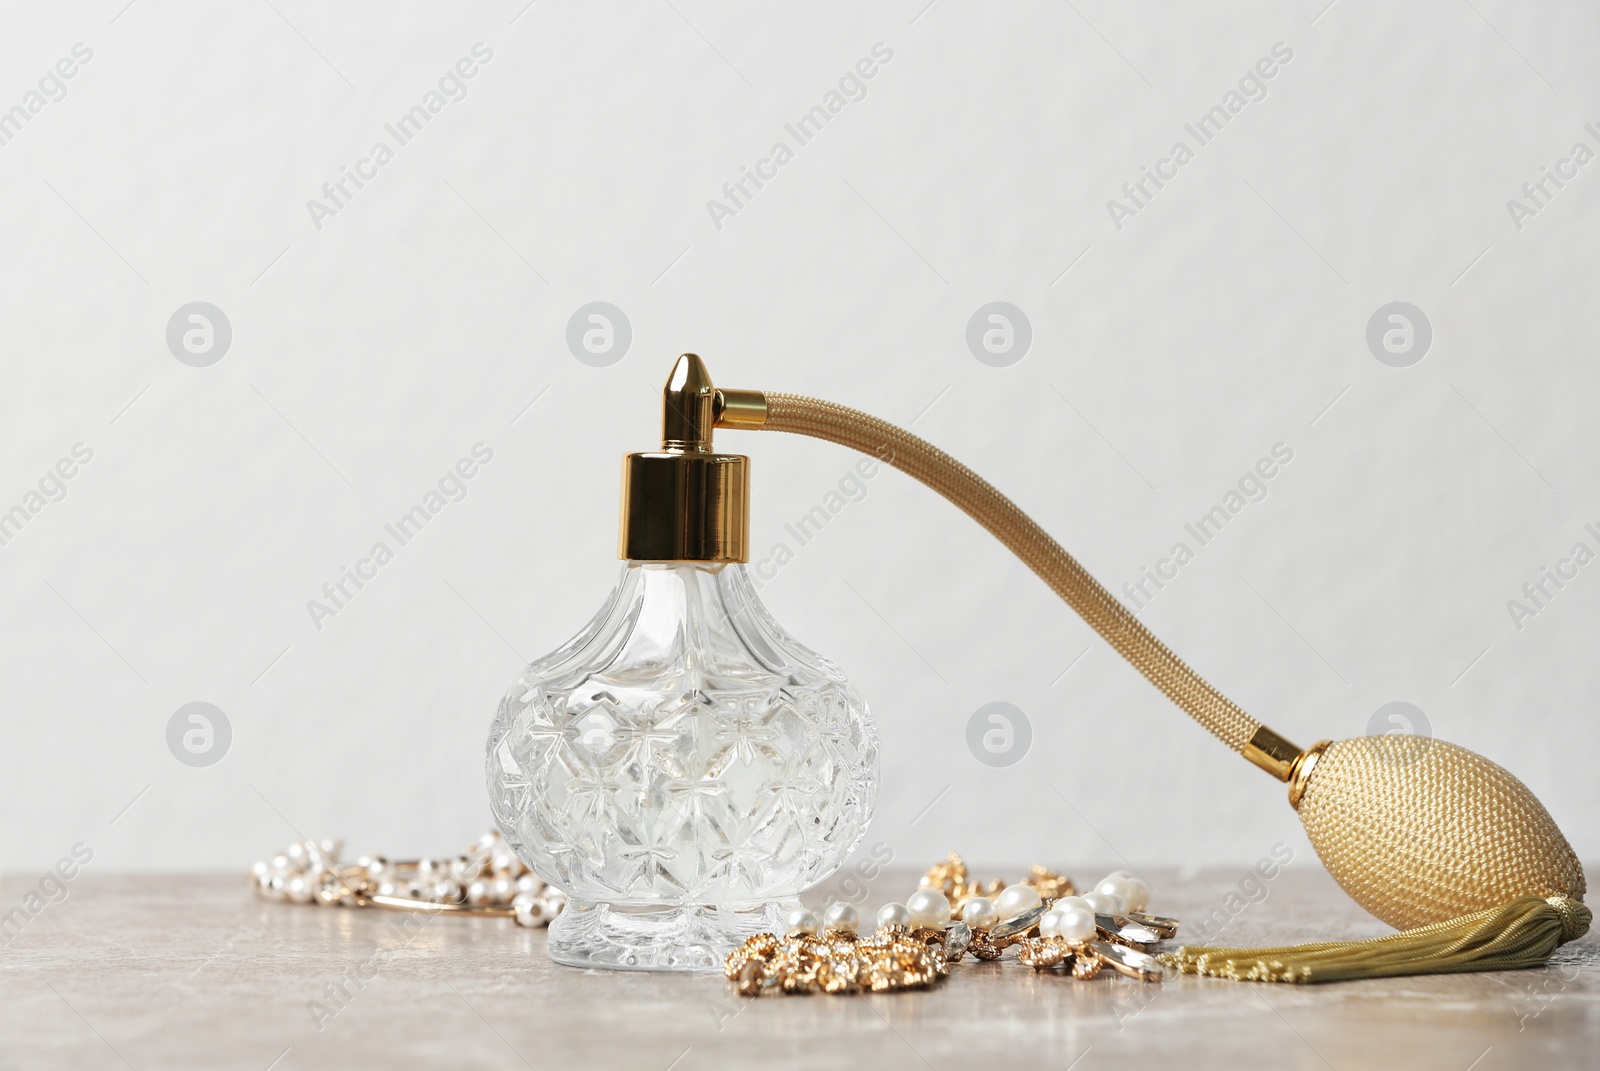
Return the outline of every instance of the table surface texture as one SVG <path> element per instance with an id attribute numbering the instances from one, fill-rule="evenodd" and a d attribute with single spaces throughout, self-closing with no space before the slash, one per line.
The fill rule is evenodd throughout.
<path id="1" fill-rule="evenodd" d="M 235 876 L 84 875 L 71 882 L 66 900 L 46 905 L 0 952 L 0 1069 L 193 1069 L 295 1070 L 303 1068 L 625 1068 L 631 1071 L 684 1071 L 712 1067 L 973 1069 L 992 1057 L 1060 1071 L 1140 1067 L 1362 1069 L 1389 1067 L 1470 1071 L 1524 1068 L 1600 1068 L 1600 940 L 1593 931 L 1539 970 L 1377 980 L 1304 987 L 1181 977 L 1150 985 L 1111 975 L 1082 982 L 1015 963 L 962 961 L 934 990 L 869 996 L 738 998 L 719 975 L 583 971 L 555 965 L 545 956 L 545 933 L 498 919 L 430 917 L 412 933 L 393 929 L 398 913 L 263 903 Z M 1251 903 L 1231 899 L 1245 871 L 1152 872 L 1153 910 L 1182 919 L 1228 918 L 1217 943 L 1259 945 L 1373 936 L 1386 932 L 1318 870 L 1295 867 L 1279 873 Z M 865 913 L 914 889 L 918 872 L 896 870 L 877 877 L 862 904 Z M 0 905 L 17 903 L 38 880 L 19 876 L 0 881 Z M 375 953 L 382 968 L 364 982 L 355 978 Z M 329 1017 L 327 997 L 342 982 L 347 994 Z"/>

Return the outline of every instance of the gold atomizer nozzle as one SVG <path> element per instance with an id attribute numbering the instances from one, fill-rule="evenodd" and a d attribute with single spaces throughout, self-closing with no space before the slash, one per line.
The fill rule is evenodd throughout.
<path id="1" fill-rule="evenodd" d="M 731 394 L 740 413 L 754 420 L 751 397 L 760 393 L 747 391 L 718 392 L 701 358 L 689 352 L 678 358 L 663 389 L 662 450 L 629 454 L 624 457 L 619 558 L 637 561 L 685 561 L 719 563 L 748 562 L 748 457 L 713 452 L 712 436 Z M 729 422 L 729 426 L 753 426 Z"/>

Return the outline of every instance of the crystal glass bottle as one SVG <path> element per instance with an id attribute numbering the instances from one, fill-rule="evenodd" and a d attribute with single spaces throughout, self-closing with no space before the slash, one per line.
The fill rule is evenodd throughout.
<path id="1" fill-rule="evenodd" d="M 667 970 L 717 969 L 728 952 L 754 932 L 782 932 L 783 915 L 800 893 L 835 872 L 864 834 L 876 800 L 877 737 L 865 702 L 838 668 L 788 636 L 763 606 L 744 568 L 744 458 L 709 453 L 711 384 L 697 358 L 685 355 L 668 384 L 667 444 L 662 453 L 630 455 L 625 480 L 623 567 L 617 586 L 598 615 L 568 644 L 529 666 L 501 702 L 488 743 L 487 778 L 493 813 L 508 842 L 538 876 L 569 893 L 568 906 L 550 927 L 548 949 L 555 960 L 572 965 Z M 704 399 L 703 427 L 677 427 L 673 417 Z M 673 503 L 663 526 L 661 502 Z"/>
<path id="2" fill-rule="evenodd" d="M 741 564 L 628 563 L 604 608 L 583 632 L 558 651 L 530 665 L 500 705 L 490 742 L 488 775 L 495 817 L 513 849 L 541 878 L 569 892 L 569 905 L 550 930 L 549 953 L 557 960 L 578 965 L 647 968 L 712 968 L 751 932 L 781 932 L 781 912 L 801 893 L 836 870 L 863 835 L 876 798 L 876 736 L 865 703 L 837 668 L 787 635 L 762 606 Z"/>

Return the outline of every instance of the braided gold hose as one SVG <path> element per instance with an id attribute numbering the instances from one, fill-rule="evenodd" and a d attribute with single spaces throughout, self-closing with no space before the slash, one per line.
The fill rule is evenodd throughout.
<path id="1" fill-rule="evenodd" d="M 765 430 L 787 432 L 827 440 L 876 457 L 922 482 L 955 504 L 1009 548 L 1121 655 L 1180 708 L 1236 752 L 1243 750 L 1262 725 L 1214 688 L 1170 650 L 1027 514 L 982 478 L 947 453 L 911 433 L 865 413 L 829 402 L 790 394 L 766 392 Z"/>

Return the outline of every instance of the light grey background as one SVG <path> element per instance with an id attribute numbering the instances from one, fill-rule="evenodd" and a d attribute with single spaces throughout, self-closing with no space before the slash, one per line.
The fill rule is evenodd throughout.
<path id="1" fill-rule="evenodd" d="M 1593 329 L 1600 162 L 1591 162 L 1519 230 L 1506 204 L 1581 141 L 1600 149 L 1600 22 L 1593 5 L 1319 0 L 1293 4 L 899 3 L 349 4 L 108 2 L 7 5 L 0 41 L 0 109 L 16 104 L 79 41 L 94 57 L 0 151 L 0 320 L 7 388 L 0 395 L 0 511 L 14 506 L 80 441 L 94 457 L 0 552 L 0 832 L 6 870 L 41 868 L 84 840 L 98 868 L 240 868 L 303 832 L 395 854 L 452 852 L 488 824 L 480 752 L 495 703 L 522 663 L 575 633 L 612 585 L 620 454 L 655 445 L 659 386 L 676 352 L 699 351 L 720 384 L 819 394 L 915 427 L 1013 496 L 1114 590 L 1139 577 L 1279 442 L 1294 458 L 1140 614 L 1160 636 L 1245 707 L 1300 743 L 1361 734 L 1384 703 L 1414 703 L 1438 735 L 1486 753 L 1526 780 L 1588 859 L 1600 855 L 1595 755 L 1600 564 L 1589 565 L 1519 631 L 1506 604 L 1600 522 Z M 1170 707 L 994 541 L 918 484 L 884 472 L 762 589 L 779 621 L 851 670 L 877 712 L 885 762 L 875 841 L 915 866 L 958 848 L 980 865 L 1254 861 L 1278 839 L 1304 845 L 1282 791 Z M 847 452 L 810 441 L 724 432 L 721 445 L 753 456 L 755 553 L 764 557 L 854 464 Z M 338 615 L 316 626 L 306 606 L 480 442 L 494 458 Z M 1279 42 L 1293 53 L 1253 102 L 1119 230 L 1106 207 Z M 452 102 L 318 230 L 306 206 L 480 42 L 494 54 Z M 825 128 L 719 229 L 706 206 L 881 41 L 894 55 Z M 1432 349 L 1410 368 L 1380 364 L 1365 344 L 1369 316 L 1394 300 L 1416 304 L 1432 322 Z M 968 719 L 989 702 L 1015 703 L 1031 721 L 1032 750 L 1013 766 L 980 763 L 967 748 Z M 568 317 L 595 300 L 626 311 L 632 348 L 609 368 L 582 364 L 566 348 Z M 1024 360 L 993 368 L 967 349 L 968 317 L 995 300 L 1023 309 L 1033 332 Z M 168 318 L 195 300 L 225 311 L 232 347 L 209 368 L 182 364 L 166 347 Z M 191 701 L 224 710 L 233 738 L 221 762 L 191 767 L 167 750 L 168 719 Z"/>

